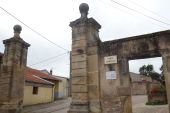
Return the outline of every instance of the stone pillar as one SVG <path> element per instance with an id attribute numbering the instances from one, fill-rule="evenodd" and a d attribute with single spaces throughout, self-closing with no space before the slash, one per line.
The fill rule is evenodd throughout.
<path id="1" fill-rule="evenodd" d="M 99 47 L 100 42 L 98 34 L 98 29 L 92 28 L 95 26 L 89 26 L 88 37 L 89 37 L 88 41 L 87 52 L 87 62 L 88 60 L 87 66 L 88 74 L 87 72 L 88 88 L 89 105 L 89 107 L 90 113 L 101 113 L 101 109 L 100 96 L 100 87 L 99 80 L 100 82 L 99 73 L 99 50 L 98 45 Z"/>
<path id="2" fill-rule="evenodd" d="M 131 85 L 129 72 L 129 68 L 128 59 L 123 57 L 123 58 L 120 59 L 118 63 L 119 67 L 120 81 L 120 85 L 121 86 L 117 87 L 117 91 L 120 98 L 121 104 L 121 108 L 120 113 L 132 113 L 132 107 L 131 92 Z"/>
<path id="3" fill-rule="evenodd" d="M 101 112 L 100 108 L 99 83 L 98 61 L 98 43 L 100 42 L 98 34 L 98 30 L 102 27 L 92 18 L 87 18 L 87 16 L 89 8 L 87 4 L 83 3 L 82 3 L 79 8 L 80 9 L 81 17 L 78 19 L 70 23 L 70 25 L 72 28 L 72 51 L 71 62 L 72 60 L 71 67 L 71 86 L 72 100 L 70 110 L 67 112 L 72 113 L 99 113 Z"/>
<path id="4" fill-rule="evenodd" d="M 166 52 L 162 55 L 163 65 L 163 73 L 165 77 L 166 90 L 167 94 L 167 99 L 169 107 L 169 113 L 170 111 L 170 53 L 166 53 Z"/>
<path id="5" fill-rule="evenodd" d="M 11 38 L 3 41 L 4 45 L 5 45 L 5 49 L 3 57 L 2 66 L 0 74 L 0 112 L 3 113 L 21 113 L 22 109 L 23 101 L 24 83 L 24 72 L 26 67 L 27 55 L 27 50 L 30 45 L 21 39 L 19 35 L 22 29 L 21 26 L 17 25 L 15 25 L 14 28 L 14 36 Z"/>

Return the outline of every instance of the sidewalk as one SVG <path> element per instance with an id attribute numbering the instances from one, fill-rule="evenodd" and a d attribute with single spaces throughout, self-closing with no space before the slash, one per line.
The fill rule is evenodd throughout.
<path id="1" fill-rule="evenodd" d="M 53 103 L 41 104 L 37 105 L 29 106 L 24 107 L 23 113 L 67 113 L 67 111 L 69 107 L 71 99 L 69 97 L 68 99 L 58 100 L 54 101 Z"/>
<path id="2" fill-rule="evenodd" d="M 145 105 L 145 104 L 147 101 L 147 96 L 132 96 L 133 109 L 133 113 L 169 113 L 168 106 L 169 105 Z"/>

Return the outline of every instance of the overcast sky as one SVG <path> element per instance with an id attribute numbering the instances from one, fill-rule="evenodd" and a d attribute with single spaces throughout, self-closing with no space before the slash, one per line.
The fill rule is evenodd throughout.
<path id="1" fill-rule="evenodd" d="M 117 39 L 154 32 L 165 30 L 168 30 L 170 27 L 169 22 L 170 24 L 170 0 L 114 0 L 128 7 L 136 10 L 138 12 L 135 12 L 112 2 L 111 0 L 59 0 L 61 1 L 55 0 L 0 0 L 0 7 L 2 7 L 32 28 L 37 31 L 50 40 L 68 50 L 71 50 L 71 28 L 69 27 L 69 23 L 80 17 L 79 8 L 80 3 L 88 3 L 90 8 L 88 17 L 92 17 L 100 23 L 102 27 L 99 34 L 102 41 L 112 40 Z M 28 53 L 28 66 L 38 69 L 46 69 L 48 70 L 53 69 L 54 74 L 63 76 L 68 78 L 69 74 L 69 55 L 67 54 L 58 57 L 54 57 L 67 52 L 44 39 L 29 29 L 21 23 L 9 15 L 0 8 L 0 41 L 9 38 L 13 36 L 13 26 L 16 24 L 20 24 L 23 29 L 21 33 L 21 37 L 27 42 L 31 44 Z M 161 58 L 157 58 L 147 61 L 140 60 L 136 61 L 130 61 L 130 71 L 137 72 L 140 66 L 144 64 L 154 64 L 157 72 L 162 63 Z M 0 52 L 4 52 L 4 47 L 2 43 L 0 43 Z M 39 64 L 37 63 L 43 60 L 51 58 L 52 57 L 54 58 L 47 61 Z M 147 9 L 155 13 L 154 14 L 144 9 Z M 156 21 L 151 18 L 161 21 L 161 22 Z M 36 63 L 38 65 L 32 65 Z M 152 18 L 145 17 L 147 16 Z"/>

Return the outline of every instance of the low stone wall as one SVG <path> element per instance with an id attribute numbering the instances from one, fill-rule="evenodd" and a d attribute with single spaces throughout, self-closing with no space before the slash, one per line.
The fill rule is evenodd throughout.
<path id="1" fill-rule="evenodd" d="M 147 83 L 145 82 L 133 82 L 132 85 L 132 90 L 131 88 L 132 92 L 132 95 L 146 95 L 147 94 L 147 90 L 146 87 Z"/>

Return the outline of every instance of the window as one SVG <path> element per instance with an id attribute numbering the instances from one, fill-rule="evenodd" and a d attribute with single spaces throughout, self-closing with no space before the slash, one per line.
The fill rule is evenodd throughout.
<path id="1" fill-rule="evenodd" d="M 38 87 L 33 86 L 33 94 L 38 94 Z"/>
<path id="2" fill-rule="evenodd" d="M 108 64 L 108 67 L 109 71 L 115 71 L 114 66 L 112 64 Z"/>

